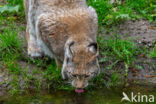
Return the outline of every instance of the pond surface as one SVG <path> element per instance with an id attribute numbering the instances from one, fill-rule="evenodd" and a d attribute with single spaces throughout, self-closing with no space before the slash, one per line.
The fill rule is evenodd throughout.
<path id="1" fill-rule="evenodd" d="M 149 95 L 153 95 L 155 98 L 155 102 L 151 103 L 152 104 L 156 104 L 156 87 L 136 86 L 131 86 L 133 87 L 125 88 L 119 88 L 105 89 L 93 91 L 86 91 L 82 94 L 77 94 L 73 91 L 56 91 L 58 92 L 53 91 L 49 93 L 44 91 L 39 93 L 32 93 L 30 92 L 25 94 L 13 96 L 10 96 L 6 95 L 0 98 L 0 104 L 137 104 L 135 103 L 131 103 L 127 101 L 121 102 L 123 95 L 122 93 L 125 92 L 131 100 L 131 94 L 133 91 L 136 96 L 139 92 L 140 96 L 142 95 L 147 95 L 148 99 L 149 97 Z M 137 103 L 140 104 L 151 104 L 149 103 Z M 144 102 L 146 102 L 146 99 L 144 99 Z"/>

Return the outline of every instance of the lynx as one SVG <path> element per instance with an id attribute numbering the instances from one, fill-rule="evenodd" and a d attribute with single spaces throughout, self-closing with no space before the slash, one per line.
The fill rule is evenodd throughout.
<path id="1" fill-rule="evenodd" d="M 83 88 L 87 87 L 89 80 L 94 77 L 99 73 L 99 66 L 97 57 L 99 53 L 97 41 L 97 31 L 98 27 L 97 22 L 97 15 L 95 11 L 92 7 L 88 7 L 85 0 L 25 0 L 24 4 L 25 4 L 26 19 L 27 21 L 26 37 L 28 46 L 28 54 L 32 57 L 39 57 L 43 55 L 46 55 L 50 57 L 55 59 L 57 66 L 62 66 L 62 78 L 70 80 L 72 85 L 76 88 L 75 92 L 83 92 Z"/>

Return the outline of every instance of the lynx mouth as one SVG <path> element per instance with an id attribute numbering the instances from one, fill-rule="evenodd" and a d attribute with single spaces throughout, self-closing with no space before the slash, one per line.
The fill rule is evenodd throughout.
<path id="1" fill-rule="evenodd" d="M 78 88 L 76 88 L 75 91 L 77 93 L 83 93 L 84 91 L 84 89 Z"/>

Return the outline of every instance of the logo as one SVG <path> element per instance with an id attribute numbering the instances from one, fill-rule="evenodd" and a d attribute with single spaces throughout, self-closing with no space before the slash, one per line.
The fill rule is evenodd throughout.
<path id="1" fill-rule="evenodd" d="M 135 95 L 132 91 L 131 93 L 131 97 L 129 98 L 127 94 L 124 92 L 123 93 L 123 98 L 121 99 L 121 103 L 123 101 L 136 102 L 151 102 L 151 103 L 155 101 L 154 96 L 155 95 L 143 95 L 139 92 L 136 94 Z"/>

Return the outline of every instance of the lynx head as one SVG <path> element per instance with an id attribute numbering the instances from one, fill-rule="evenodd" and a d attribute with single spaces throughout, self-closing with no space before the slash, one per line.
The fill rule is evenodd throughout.
<path id="1" fill-rule="evenodd" d="M 67 78 L 71 80 L 71 84 L 77 89 L 82 89 L 86 87 L 88 85 L 88 81 L 92 78 L 98 75 L 99 73 L 99 66 L 97 57 L 99 52 L 98 50 L 98 46 L 96 42 L 89 41 L 88 39 L 84 39 L 75 41 L 71 39 L 70 41 L 69 39 L 65 45 L 65 50 L 64 61 L 62 71 L 62 75 L 64 79 Z"/>

